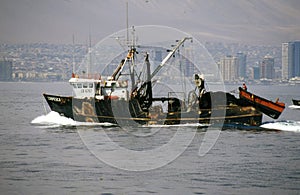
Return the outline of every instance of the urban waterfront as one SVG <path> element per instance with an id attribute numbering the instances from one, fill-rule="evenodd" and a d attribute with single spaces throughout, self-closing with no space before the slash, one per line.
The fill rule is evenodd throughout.
<path id="1" fill-rule="evenodd" d="M 12 69 L 10 81 L 65 81 L 69 79 L 73 70 L 73 64 L 75 64 L 75 71 L 81 65 L 88 54 L 88 46 L 83 44 L 57 44 L 35 43 L 33 44 L 0 44 L 0 59 L 12 62 Z M 218 63 L 227 60 L 233 59 L 233 62 L 238 64 L 232 64 L 232 66 L 240 66 L 236 69 L 240 69 L 244 73 L 237 72 L 233 79 L 228 80 L 224 77 L 224 81 L 232 82 L 243 81 L 251 81 L 260 82 L 260 79 L 265 77 L 265 75 L 260 76 L 258 71 L 260 65 L 266 56 L 271 56 L 274 61 L 272 66 L 274 69 L 274 74 L 272 74 L 272 79 L 275 83 L 281 81 L 281 66 L 282 62 L 281 57 L 282 54 L 281 45 L 274 46 L 266 45 L 250 45 L 238 43 L 205 42 L 203 44 L 211 55 L 215 62 Z M 239 55 L 243 55 L 245 59 L 238 62 L 235 60 Z"/>

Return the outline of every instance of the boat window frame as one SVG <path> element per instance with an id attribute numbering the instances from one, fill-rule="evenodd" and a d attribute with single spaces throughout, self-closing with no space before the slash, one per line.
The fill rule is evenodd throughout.
<path id="1" fill-rule="evenodd" d="M 94 83 L 88 83 L 88 87 L 90 88 L 94 88 Z"/>
<path id="2" fill-rule="evenodd" d="M 82 88 L 82 83 L 77 83 L 77 88 Z"/>
<path id="3" fill-rule="evenodd" d="M 77 88 L 77 87 L 76 83 L 72 83 L 73 88 Z"/>
<path id="4" fill-rule="evenodd" d="M 88 88 L 88 83 L 83 83 L 82 87 L 83 85 L 83 88 Z"/>

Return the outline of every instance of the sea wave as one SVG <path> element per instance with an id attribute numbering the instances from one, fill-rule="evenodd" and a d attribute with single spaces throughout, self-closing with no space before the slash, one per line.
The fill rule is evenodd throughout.
<path id="1" fill-rule="evenodd" d="M 50 127 L 69 126 L 115 126 L 115 124 L 109 123 L 100 123 L 82 122 L 74 121 L 73 119 L 62 116 L 58 113 L 54 111 L 52 111 L 48 113 L 49 114 L 39 116 L 32 120 L 31 123 L 33 125 L 45 126 Z"/>
<path id="2" fill-rule="evenodd" d="M 283 131 L 300 132 L 300 121 L 277 121 L 275 122 L 267 122 L 261 125 L 260 127 L 267 129 L 278 130 Z"/>
<path id="3" fill-rule="evenodd" d="M 289 108 L 296 110 L 300 110 L 300 106 L 294 105 L 290 105 Z"/>
<path id="4" fill-rule="evenodd" d="M 211 125 L 209 124 L 193 123 L 188 123 L 184 124 L 177 124 L 169 125 L 163 124 L 161 125 L 157 124 L 143 125 L 142 127 L 158 128 L 167 127 L 208 127 Z"/>

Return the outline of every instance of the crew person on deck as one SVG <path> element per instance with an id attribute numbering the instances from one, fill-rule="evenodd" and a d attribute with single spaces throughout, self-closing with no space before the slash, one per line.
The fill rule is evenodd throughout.
<path id="1" fill-rule="evenodd" d="M 196 84 L 195 90 L 190 91 L 188 97 L 188 105 L 187 112 L 190 112 L 195 105 L 200 103 L 198 102 L 201 101 L 201 98 L 205 91 L 204 79 L 204 75 L 194 74 L 194 78 L 195 86 Z M 196 91 L 198 88 L 198 94 L 197 96 Z"/>
<path id="2" fill-rule="evenodd" d="M 244 82 L 242 88 L 246 91 L 247 91 L 247 87 L 245 83 Z"/>
<path id="3" fill-rule="evenodd" d="M 195 74 L 194 77 L 196 87 L 195 91 L 198 87 L 199 95 L 201 97 L 205 90 L 204 80 L 204 76 L 203 75 Z"/>

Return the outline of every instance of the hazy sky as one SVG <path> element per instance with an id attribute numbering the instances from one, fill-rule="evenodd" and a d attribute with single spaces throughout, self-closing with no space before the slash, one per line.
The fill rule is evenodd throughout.
<path id="1" fill-rule="evenodd" d="M 260 44 L 280 44 L 281 42 L 300 39 L 300 0 L 127 0 L 129 3 L 129 21 L 130 25 L 164 25 L 175 28 L 190 33 L 203 41 L 217 41 L 242 42 Z M 76 42 L 82 43 L 86 43 L 90 31 L 94 42 L 98 42 L 103 38 L 126 27 L 126 0 L 0 0 L 0 43 L 29 43 L 36 42 L 59 43 L 72 43 L 72 35 L 74 34 L 76 38 Z"/>

